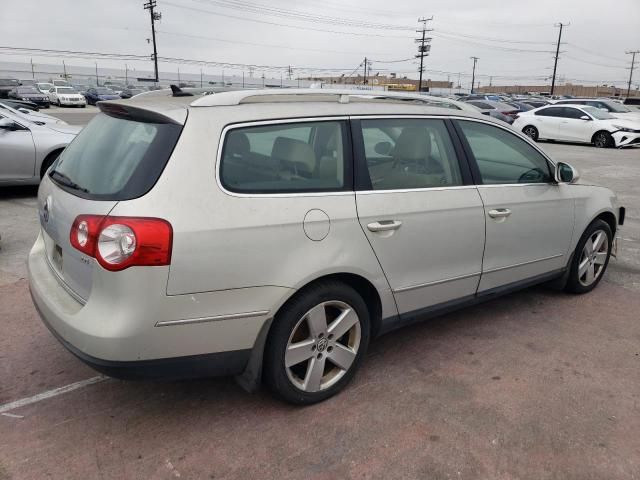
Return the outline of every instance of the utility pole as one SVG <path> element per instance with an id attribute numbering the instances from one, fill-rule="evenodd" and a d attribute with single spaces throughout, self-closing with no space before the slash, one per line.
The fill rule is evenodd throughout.
<path id="1" fill-rule="evenodd" d="M 421 33 L 421 38 L 414 39 L 418 45 L 418 54 L 414 56 L 420 59 L 419 75 L 418 92 L 422 92 L 422 86 L 424 67 L 424 57 L 429 55 L 431 47 L 430 43 L 432 39 L 431 37 L 426 37 L 427 32 L 433 31 L 433 28 L 427 28 L 427 22 L 431 21 L 433 20 L 433 16 L 429 18 L 420 18 L 417 22 L 422 23 L 422 27 L 420 30 L 416 30 L 416 32 Z"/>
<path id="2" fill-rule="evenodd" d="M 630 74 L 628 83 L 628 87 L 626 97 L 628 98 L 630 94 L 630 92 L 632 80 L 633 71 L 635 66 L 635 58 L 636 54 L 640 54 L 640 50 L 635 50 L 637 51 L 627 51 L 624 53 L 633 55 L 632 56 L 632 60 L 630 70 Z"/>
<path id="3" fill-rule="evenodd" d="M 34 66 L 32 58 L 30 60 L 31 65 L 32 77 L 34 80 L 35 78 Z"/>
<path id="4" fill-rule="evenodd" d="M 561 40 L 562 32 L 564 27 L 570 25 L 570 23 L 563 24 L 562 22 L 554 25 L 559 28 L 559 32 L 555 57 L 551 88 L 550 95 L 554 94 L 556 76 L 557 66 L 559 55 L 559 51 Z"/>
<path id="5" fill-rule="evenodd" d="M 96 86 L 99 86 L 99 82 L 98 69 L 98 65 L 96 61 L 95 63 L 96 79 Z"/>
<path id="6" fill-rule="evenodd" d="M 203 88 L 203 71 L 201 67 L 200 72 L 200 85 L 201 83 L 200 87 Z"/>
<path id="7" fill-rule="evenodd" d="M 155 30 L 155 21 L 161 20 L 162 16 L 160 12 L 155 12 L 154 9 L 157 5 L 156 0 L 150 0 L 144 4 L 144 9 L 149 10 L 150 14 L 153 44 L 153 51 L 154 69 L 155 75 L 154 80 L 157 85 L 159 80 L 158 71 L 158 65 L 157 50 Z"/>
<path id="8" fill-rule="evenodd" d="M 128 67 L 126 63 L 125 65 L 125 87 L 129 88 L 128 87 Z"/>
<path id="9" fill-rule="evenodd" d="M 364 64 L 363 85 L 365 85 L 367 82 L 367 57 L 365 57 L 363 62 Z"/>
<path id="10" fill-rule="evenodd" d="M 473 57 L 469 57 L 473 60 L 473 68 L 472 75 L 471 88 L 470 93 L 472 94 L 474 93 L 475 75 L 476 66 L 477 62 L 479 59 L 479 57 L 471 56 Z"/>
<path id="11" fill-rule="evenodd" d="M 245 86 L 245 73 L 243 69 L 242 76 L 242 87 L 244 90 Z"/>
<path id="12" fill-rule="evenodd" d="M 67 78 L 66 67 L 65 61 L 63 60 L 62 60 L 63 66 L 63 77 L 66 81 Z"/>
<path id="13" fill-rule="evenodd" d="M 179 84 L 181 83 L 180 72 L 179 67 L 177 67 L 178 83 Z"/>

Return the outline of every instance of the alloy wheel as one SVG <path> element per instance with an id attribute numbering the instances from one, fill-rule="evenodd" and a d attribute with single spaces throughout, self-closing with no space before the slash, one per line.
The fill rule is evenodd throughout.
<path id="1" fill-rule="evenodd" d="M 600 133 L 595 137 L 594 142 L 595 146 L 599 148 L 603 148 L 607 146 L 608 142 L 608 139 L 605 133 Z"/>
<path id="2" fill-rule="evenodd" d="M 602 230 L 596 230 L 587 240 L 583 248 L 578 265 L 578 279 L 581 285 L 586 287 L 592 285 L 600 276 L 603 272 L 608 257 L 609 243 L 607 233 Z"/>
<path id="3" fill-rule="evenodd" d="M 533 127 L 528 127 L 523 130 L 525 135 L 534 140 L 536 139 L 536 129 Z"/>
<path id="4" fill-rule="evenodd" d="M 289 379 L 298 389 L 307 392 L 315 392 L 327 389 L 336 383 L 349 371 L 357 356 L 361 339 L 361 327 L 360 320 L 354 308 L 344 302 L 335 300 L 323 302 L 310 309 L 296 324 L 288 340 L 284 357 L 286 372 Z"/>

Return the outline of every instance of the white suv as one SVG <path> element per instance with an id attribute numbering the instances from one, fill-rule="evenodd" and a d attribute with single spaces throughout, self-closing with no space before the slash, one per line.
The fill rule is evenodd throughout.
<path id="1" fill-rule="evenodd" d="M 602 278 L 625 214 L 612 192 L 602 187 L 574 184 L 578 174 L 567 164 L 555 164 L 527 138 L 483 115 L 426 106 L 391 95 L 368 97 L 361 92 L 289 90 L 229 92 L 198 97 L 164 98 L 146 94 L 127 101 L 100 102 L 101 112 L 63 153 L 42 181 L 38 196 L 41 232 L 29 256 L 30 284 L 34 302 L 52 333 L 73 353 L 98 370 L 117 377 L 178 377 L 223 374 L 237 376 L 248 390 L 263 381 L 280 397 L 299 404 L 314 403 L 334 395 L 352 379 L 372 338 L 406 324 L 537 283 L 551 281 L 571 292 L 590 292 Z"/>

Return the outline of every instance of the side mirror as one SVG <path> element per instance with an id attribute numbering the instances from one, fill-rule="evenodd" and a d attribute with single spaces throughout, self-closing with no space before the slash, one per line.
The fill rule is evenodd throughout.
<path id="1" fill-rule="evenodd" d="M 379 142 L 374 146 L 374 150 L 377 154 L 386 156 L 390 153 L 392 148 L 392 144 L 390 142 L 382 141 L 384 142 Z"/>
<path id="2" fill-rule="evenodd" d="M 572 184 L 578 181 L 580 177 L 579 173 L 575 168 L 568 164 L 563 162 L 556 163 L 555 176 L 557 183 L 563 183 Z"/>
<path id="3" fill-rule="evenodd" d="M 592 119 L 589 116 L 585 115 L 584 115 L 579 118 L 582 120 L 588 121 Z"/>
<path id="4" fill-rule="evenodd" d="M 17 125 L 11 120 L 6 118 L 0 118 L 0 129 L 5 130 L 13 131 L 17 129 Z"/>
<path id="5" fill-rule="evenodd" d="M 17 110 L 21 112 L 21 113 L 28 114 L 30 113 L 30 110 L 23 108 L 18 108 Z"/>

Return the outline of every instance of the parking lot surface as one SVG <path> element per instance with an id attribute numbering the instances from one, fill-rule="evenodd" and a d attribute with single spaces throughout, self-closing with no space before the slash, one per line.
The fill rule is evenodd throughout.
<path id="1" fill-rule="evenodd" d="M 521 479 L 640 479 L 640 210 L 640 150 L 605 150 L 582 146 L 541 143 L 555 159 L 569 162 L 581 170 L 582 180 L 607 186 L 616 191 L 627 212 L 621 257 L 612 261 L 603 281 L 592 293 L 578 297 L 537 287 L 397 331 L 374 342 L 355 381 L 339 396 L 312 407 L 298 408 L 285 405 L 264 392 L 246 394 L 231 378 L 171 383 L 129 382 L 103 379 L 64 350 L 41 323 L 29 297 L 24 260 L 37 232 L 35 188 L 5 188 L 0 191 L 0 324 L 0 480 L 43 478 L 179 478 L 244 479 L 248 478 Z M 73 391 L 48 398 L 37 396 L 80 381 Z M 29 398 L 33 403 L 3 411 L 3 405 Z"/>

